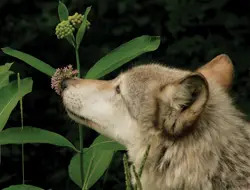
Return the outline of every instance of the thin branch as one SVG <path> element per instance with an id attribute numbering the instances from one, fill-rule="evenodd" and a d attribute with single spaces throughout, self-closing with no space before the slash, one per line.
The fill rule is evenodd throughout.
<path id="1" fill-rule="evenodd" d="M 133 187 L 131 181 L 131 175 L 129 166 L 128 161 L 127 155 L 125 154 L 124 153 L 123 160 L 124 168 L 125 178 L 126 186 L 126 190 L 133 190 Z"/>
<path id="2" fill-rule="evenodd" d="M 25 184 L 25 163 L 23 162 L 25 162 L 24 158 L 25 160 L 24 155 L 24 144 L 21 145 L 22 157 L 22 183 Z M 23 119 L 24 121 L 23 116 L 23 103 L 21 95 L 20 97 L 20 101 L 19 99 L 20 104 L 20 108 L 21 120 L 21 127 L 23 131 L 24 124 Z M 21 93 L 21 86 L 20 82 L 21 82 L 20 78 L 20 74 L 18 72 L 17 76 L 18 82 L 18 93 L 22 94 Z"/>

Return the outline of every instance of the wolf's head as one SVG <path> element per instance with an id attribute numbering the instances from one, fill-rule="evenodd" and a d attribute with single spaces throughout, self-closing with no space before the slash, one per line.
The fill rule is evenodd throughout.
<path id="1" fill-rule="evenodd" d="M 64 104 L 68 114 L 72 119 L 79 123 L 84 124 L 97 131 L 120 142 L 125 145 L 132 144 L 139 137 L 145 134 L 168 138 L 177 138 L 192 132 L 196 122 L 202 113 L 210 97 L 210 89 L 214 88 L 213 84 L 219 85 L 227 88 L 231 84 L 233 68 L 230 59 L 225 55 L 220 55 L 201 68 L 194 72 L 170 68 L 155 64 L 146 65 L 135 67 L 128 71 L 119 75 L 118 77 L 110 81 L 96 80 L 88 80 L 75 78 L 64 81 L 63 84 L 64 90 L 62 94 Z"/>

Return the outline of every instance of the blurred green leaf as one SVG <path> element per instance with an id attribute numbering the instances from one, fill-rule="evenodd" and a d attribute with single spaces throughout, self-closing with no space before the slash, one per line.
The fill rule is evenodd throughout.
<path id="1" fill-rule="evenodd" d="M 15 144 L 35 143 L 41 143 L 50 144 L 63 147 L 67 147 L 71 148 L 76 151 L 78 151 L 77 150 L 73 144 L 68 140 L 64 137 L 56 133 L 49 131 L 43 129 L 26 126 L 23 129 L 19 127 L 15 128 L 10 128 L 6 129 L 1 132 L 0 133 L 0 145 Z"/>
<path id="2" fill-rule="evenodd" d="M 59 0 L 58 9 L 58 14 L 60 21 L 67 20 L 69 15 L 68 10 L 65 4 L 60 1 Z"/>
<path id="3" fill-rule="evenodd" d="M 2 189 L 5 190 L 44 190 L 44 189 L 30 185 L 26 185 L 22 184 L 23 185 L 13 185 L 9 187 Z"/>
<path id="4" fill-rule="evenodd" d="M 84 15 L 84 17 L 81 25 L 79 29 L 78 30 L 77 34 L 76 35 L 76 48 L 78 49 L 85 33 L 87 26 L 87 17 L 91 9 L 91 7 L 88 7 L 85 12 Z"/>
<path id="5" fill-rule="evenodd" d="M 9 70 L 13 63 L 7 63 L 4 65 L 0 66 L 0 89 L 8 84 L 9 84 L 9 76 L 14 73 L 11 71 L 9 71 Z"/>
<path id="6" fill-rule="evenodd" d="M 86 76 L 86 78 L 99 78 L 107 74 L 120 67 L 124 64 L 144 53 L 156 50 L 159 47 L 160 43 L 160 37 L 156 36 L 148 36 L 144 36 L 138 37 L 118 47 L 102 58 L 89 70 Z"/>
<path id="7" fill-rule="evenodd" d="M 126 148 L 125 147 L 114 141 L 104 136 L 100 135 L 95 140 L 89 148 L 85 148 L 83 151 L 83 156 L 84 174 L 84 178 L 83 180 L 85 185 L 85 189 L 88 189 L 97 182 L 99 178 L 103 175 L 107 168 L 108 168 L 113 156 L 114 152 L 119 150 L 123 150 Z M 76 154 L 72 159 L 69 166 L 69 174 L 71 178 L 77 185 L 81 187 L 80 170 L 79 164 L 80 160 L 80 154 Z"/>
<path id="8" fill-rule="evenodd" d="M 3 72 L 9 71 L 9 70 L 13 63 L 6 63 L 5 65 L 1 65 L 0 68 L 0 74 Z"/>
<path id="9" fill-rule="evenodd" d="M 20 88 L 21 90 L 19 94 L 18 91 L 18 86 L 17 81 L 14 81 L 0 89 L 0 132 L 3 129 L 12 111 L 15 107 L 20 99 L 20 98 L 29 93 L 32 91 L 32 86 L 33 82 L 31 78 L 27 78 L 20 81 Z"/>
<path id="10" fill-rule="evenodd" d="M 11 71 L 7 71 L 5 72 L 0 72 L 0 89 L 5 86 L 9 84 L 9 76 L 14 73 Z"/>
<path id="11" fill-rule="evenodd" d="M 55 69 L 49 65 L 42 61 L 30 55 L 17 50 L 11 49 L 13 48 L 5 47 L 7 48 L 2 48 L 2 50 L 4 53 L 19 59 L 23 61 L 31 66 L 44 73 L 48 75 L 49 76 L 53 76 L 54 72 L 55 74 Z"/>

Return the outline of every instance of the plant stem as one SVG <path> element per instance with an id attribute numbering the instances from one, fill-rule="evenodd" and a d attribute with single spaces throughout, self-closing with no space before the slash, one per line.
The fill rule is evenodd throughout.
<path id="1" fill-rule="evenodd" d="M 84 178 L 83 174 L 84 176 L 83 171 L 84 171 L 83 164 L 83 139 L 84 141 L 83 136 L 83 128 L 80 124 L 78 125 L 79 129 L 79 136 L 80 146 L 79 144 L 80 152 L 80 170 L 81 184 L 82 187 L 83 183 L 83 176 Z M 78 75 L 79 79 L 81 77 L 80 70 L 80 62 L 78 48 L 75 48 L 76 61 L 77 65 Z"/>
<path id="2" fill-rule="evenodd" d="M 79 123 L 79 133 L 80 147 L 80 171 L 81 183 L 81 187 L 83 184 L 83 128 Z"/>
<path id="3" fill-rule="evenodd" d="M 25 184 L 25 170 L 24 157 L 24 144 L 22 144 L 22 183 Z"/>
<path id="4" fill-rule="evenodd" d="M 89 164 L 86 172 L 86 179 L 85 177 L 84 182 L 82 190 L 88 190 L 88 181 L 91 174 L 90 175 L 90 170 L 91 170 L 94 158 L 95 155 L 93 154 L 92 156 Z"/>
<path id="5" fill-rule="evenodd" d="M 125 178 L 126 186 L 126 190 L 133 190 L 133 187 L 131 181 L 131 177 L 130 170 L 128 162 L 128 159 L 126 154 L 124 154 L 123 158 L 124 170 Z"/>
<path id="6" fill-rule="evenodd" d="M 139 181 L 142 175 L 143 170 L 148 156 L 150 148 L 150 145 L 148 145 L 142 160 L 139 170 L 138 175 L 138 177 Z M 142 187 L 137 186 L 141 184 L 138 184 L 138 180 L 137 179 L 137 183 L 134 188 L 136 190 L 139 188 L 139 189 Z M 137 171 L 134 169 L 135 170 L 134 173 Z"/>
<path id="7" fill-rule="evenodd" d="M 25 171 L 24 156 L 24 145 L 23 143 L 21 147 L 22 153 L 22 183 L 25 184 Z M 23 117 L 23 102 L 21 97 L 20 99 L 20 107 L 21 121 L 21 125 L 22 131 L 24 126 Z M 18 92 L 20 93 L 21 88 L 20 83 L 20 75 L 18 72 Z"/>
<path id="8" fill-rule="evenodd" d="M 0 144 L 0 166 L 1 164 L 2 158 L 1 157 L 2 157 L 1 153 L 2 149 L 1 151 L 1 146 Z"/>
<path id="9" fill-rule="evenodd" d="M 81 77 L 80 70 L 80 64 L 79 55 L 78 48 L 75 48 L 76 61 L 77 65 L 78 75 L 79 79 Z"/>
<path id="10" fill-rule="evenodd" d="M 132 165 L 132 170 L 134 174 L 136 180 L 136 184 L 135 189 L 137 190 L 138 187 L 138 190 L 142 190 L 142 186 L 139 175 L 138 174 L 136 171 L 135 167 L 136 166 Z"/>
<path id="11" fill-rule="evenodd" d="M 138 174 L 139 176 L 140 179 L 142 175 L 142 174 L 146 161 L 147 160 L 150 148 L 150 145 L 148 145 L 144 155 L 143 158 L 143 159 L 140 166 Z"/>

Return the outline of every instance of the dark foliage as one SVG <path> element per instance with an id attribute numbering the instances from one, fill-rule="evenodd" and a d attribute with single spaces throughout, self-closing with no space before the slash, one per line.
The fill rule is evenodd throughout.
<path id="1" fill-rule="evenodd" d="M 84 39 L 80 52 L 83 73 L 87 71 L 98 59 L 117 46 L 135 37 L 146 34 L 153 35 L 160 35 L 162 39 L 161 47 L 156 51 L 143 56 L 122 68 L 124 70 L 133 65 L 155 61 L 175 67 L 194 69 L 198 67 L 220 53 L 227 53 L 233 60 L 236 72 L 232 93 L 239 108 L 250 116 L 250 20 L 250 1 L 238 0 L 199 0 L 86 0 L 65 0 L 72 14 L 76 11 L 83 12 L 88 5 L 92 5 L 92 10 L 89 17 L 92 24 Z M 10 46 L 33 55 L 55 67 L 60 67 L 70 64 L 75 64 L 74 51 L 66 41 L 57 40 L 53 30 L 58 22 L 57 13 L 57 7 L 58 1 L 52 0 L 0 0 L 0 47 Z M 69 120 L 64 111 L 59 98 L 50 88 L 50 78 L 19 61 L 15 59 L 13 69 L 18 72 L 24 77 L 31 76 L 34 81 L 33 92 L 24 98 L 24 121 L 26 125 L 47 129 L 61 134 L 71 140 L 74 144 L 78 145 L 78 130 L 74 123 Z M 35 185 L 48 189 L 58 190 L 79 189 L 69 178 L 67 172 L 68 165 L 73 153 L 68 150 L 48 145 L 25 145 L 26 182 Z M 0 170 L 0 189 L 9 185 L 21 183 L 21 161 L 20 146 L 2 146 Z M 117 153 L 114 158 L 109 169 L 102 178 L 92 189 L 124 189 L 124 178 L 121 153 Z M 6 127 L 20 126 L 20 115 L 17 108 L 12 114 Z M 85 146 L 89 145 L 97 134 L 91 130 L 85 129 Z M 14 60 L 0 52 L 1 64 Z M 114 77 L 119 71 L 109 74 L 108 78 Z"/>

